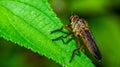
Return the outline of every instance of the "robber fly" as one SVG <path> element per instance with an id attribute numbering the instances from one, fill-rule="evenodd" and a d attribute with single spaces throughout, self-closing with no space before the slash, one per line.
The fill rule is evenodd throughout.
<path id="1" fill-rule="evenodd" d="M 98 59 L 98 62 L 101 62 L 101 57 L 102 59 L 101 54 L 98 48 L 93 36 L 89 28 L 88 24 L 85 19 L 81 18 L 77 15 L 72 15 L 70 18 L 70 24 L 64 26 L 60 29 L 52 31 L 52 33 L 58 31 L 62 30 L 64 28 L 72 32 L 70 32 L 70 33 L 65 36 L 61 36 L 55 39 L 52 39 L 54 40 L 52 41 L 57 40 L 61 38 L 65 38 L 69 36 L 74 35 L 75 36 L 78 47 L 75 49 L 74 49 L 70 62 L 71 62 L 75 54 L 75 52 L 79 50 L 81 48 L 84 52 L 84 46 L 86 46 L 92 55 L 97 59 Z M 85 44 L 81 46 L 80 43 L 79 38 L 78 40 L 79 36 L 83 41 L 84 43 Z"/>

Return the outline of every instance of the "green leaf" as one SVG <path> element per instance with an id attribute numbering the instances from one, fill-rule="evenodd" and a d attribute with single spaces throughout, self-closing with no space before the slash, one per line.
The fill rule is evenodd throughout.
<path id="1" fill-rule="evenodd" d="M 47 58 L 51 58 L 53 60 L 57 62 L 63 66 L 70 67 L 94 67 L 94 66 L 88 58 L 81 52 L 81 55 L 79 56 L 76 55 L 71 63 L 69 63 L 70 57 L 71 59 L 72 51 L 76 48 L 76 44 L 74 40 L 73 40 L 68 44 L 67 45 L 63 44 L 61 40 L 56 41 L 52 42 L 51 38 L 52 39 L 65 34 L 61 33 L 58 33 L 50 34 L 50 32 L 56 29 L 58 29 L 62 27 L 63 25 L 59 19 L 57 18 L 55 14 L 50 7 L 47 1 L 48 0 L 1 0 L 0 3 L 0 36 L 4 38 L 27 48 L 27 49 L 31 49 L 34 52 L 36 52 L 47 57 Z"/>

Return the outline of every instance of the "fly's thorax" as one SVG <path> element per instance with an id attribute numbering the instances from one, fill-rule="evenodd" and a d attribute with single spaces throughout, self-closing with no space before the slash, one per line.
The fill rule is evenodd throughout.
<path id="1" fill-rule="evenodd" d="M 82 30 L 89 30 L 88 24 L 87 24 L 86 20 L 82 19 L 84 18 L 79 18 L 79 16 L 75 15 L 70 17 L 71 22 L 71 26 L 74 33 L 75 31 L 76 35 L 80 34 Z"/>

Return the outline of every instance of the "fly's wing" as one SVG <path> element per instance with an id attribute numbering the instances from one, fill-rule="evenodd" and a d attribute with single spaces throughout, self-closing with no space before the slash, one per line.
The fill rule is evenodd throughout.
<path id="1" fill-rule="evenodd" d="M 96 59 L 101 60 L 102 56 L 101 58 L 101 54 L 94 39 L 91 32 L 88 30 L 84 30 L 83 32 L 82 30 L 83 37 L 84 35 L 85 41 L 88 43 L 86 45 L 91 53 L 95 56 Z"/>

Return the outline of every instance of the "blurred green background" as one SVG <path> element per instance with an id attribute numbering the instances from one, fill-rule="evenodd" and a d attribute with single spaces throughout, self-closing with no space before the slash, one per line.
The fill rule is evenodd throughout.
<path id="1" fill-rule="evenodd" d="M 93 60 L 93 63 L 98 67 L 120 67 L 120 31 L 120 0 L 48 0 L 53 10 L 61 20 L 61 21 L 65 24 L 69 23 L 69 18 L 71 14 L 77 14 L 81 17 L 85 18 L 87 20 L 91 30 L 95 38 L 97 43 L 98 43 L 99 48 L 102 54 L 102 63 L 100 64 Z M 0 67 L 61 67 L 59 64 L 51 60 L 46 58 L 43 56 L 38 55 L 37 53 L 33 53 L 32 51 L 27 49 L 23 47 L 21 47 L 9 41 L 5 40 L 2 38 L 0 38 Z"/>

